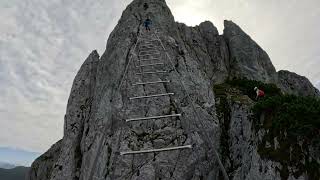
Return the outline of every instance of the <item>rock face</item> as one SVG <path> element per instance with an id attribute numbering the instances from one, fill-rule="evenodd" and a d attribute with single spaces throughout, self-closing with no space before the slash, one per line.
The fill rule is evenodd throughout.
<path id="1" fill-rule="evenodd" d="M 315 88 L 307 78 L 296 74 L 296 73 L 291 72 L 287 71 L 280 71 L 278 72 L 279 82 L 279 87 L 285 92 L 299 96 L 304 96 L 319 97 L 320 95 L 319 90 Z"/>
<path id="2" fill-rule="evenodd" d="M 225 27 L 224 32 L 224 36 L 229 48 L 230 52 L 230 66 L 231 64 L 230 73 L 230 78 L 246 78 L 252 80 L 256 80 L 264 82 L 268 82 L 271 83 L 276 81 L 276 71 L 269 57 L 265 51 L 250 38 L 247 34 L 243 32 L 241 28 L 232 22 L 230 21 L 225 21 L 224 24 Z"/>
<path id="3" fill-rule="evenodd" d="M 216 27 L 210 22 L 205 22 L 193 28 L 176 22 L 164 0 L 134 0 L 126 9 L 108 40 L 106 50 L 100 58 L 96 51 L 92 52 L 80 69 L 74 81 L 67 107 L 63 139 L 43 156 L 49 157 L 48 163 L 44 158 L 35 161 L 30 172 L 30 180 L 46 179 L 55 180 L 77 179 L 84 180 L 99 179 L 118 180 L 129 179 L 136 180 L 163 179 L 191 180 L 206 179 L 222 179 L 222 169 L 218 162 L 222 160 L 229 177 L 236 179 L 279 179 L 276 162 L 262 160 L 257 152 L 257 147 L 251 143 L 258 140 L 255 133 L 250 130 L 253 125 L 249 120 L 250 104 L 233 104 L 230 113 L 230 130 L 225 131 L 226 124 L 217 115 L 217 105 L 213 85 L 235 78 L 245 78 L 282 84 L 283 75 L 278 82 L 278 76 L 267 54 L 247 35 L 234 23 L 226 21 L 224 35 L 219 35 Z M 192 149 L 186 149 L 152 153 L 129 155 L 120 155 L 120 152 L 133 151 L 185 146 L 192 145 Z M 146 32 L 142 26 L 143 22 L 148 16 L 153 21 L 152 32 Z M 177 115 L 172 117 L 157 118 L 150 120 L 129 122 L 125 121 L 134 118 L 160 116 Z M 229 154 L 225 155 L 223 137 L 229 137 L 227 145 Z M 154 84 L 136 85 L 140 82 L 159 82 Z M 143 96 L 161 94 L 161 96 L 149 98 Z M 263 167 L 264 173 L 260 172 L 257 162 Z M 289 92 L 287 86 L 283 86 L 285 91 Z M 295 81 L 295 75 L 289 81 Z M 291 87 L 300 86 L 293 83 Z M 302 95 L 309 95 L 310 91 Z M 155 63 L 164 63 L 151 66 Z"/>
<path id="4" fill-rule="evenodd" d="M 70 96 L 68 101 L 67 112 L 65 116 L 64 133 L 63 139 L 56 144 L 46 153 L 33 163 L 30 175 L 30 180 L 36 179 L 42 180 L 53 179 L 57 177 L 61 179 L 70 179 L 79 178 L 82 159 L 82 153 L 80 143 L 85 132 L 85 122 L 88 121 L 91 114 L 91 107 L 94 95 L 94 91 L 96 79 L 96 75 L 99 56 L 96 51 L 93 51 L 81 67 L 73 83 Z"/>
<path id="5" fill-rule="evenodd" d="M 302 179 L 313 179 L 318 178 L 320 171 L 320 161 L 318 153 L 320 149 L 320 142 L 311 145 L 307 145 L 301 141 L 300 142 L 290 141 L 280 136 L 269 136 L 272 132 L 262 115 L 260 121 L 252 116 L 251 108 L 255 103 L 248 97 L 235 88 L 223 87 L 222 90 L 215 87 L 217 115 L 218 115 L 222 129 L 220 142 L 222 150 L 221 155 L 230 178 L 234 180 L 269 179 L 287 179 L 291 180 Z M 309 166 L 308 162 L 314 162 L 315 164 Z"/>
<path id="6" fill-rule="evenodd" d="M 219 35 L 216 27 L 209 21 L 202 23 L 198 26 L 193 28 L 187 26 L 183 24 L 178 24 L 178 31 L 182 42 L 179 42 L 184 49 L 180 54 L 183 58 L 187 54 L 194 60 L 199 64 L 199 66 L 209 79 L 214 83 L 221 83 L 228 79 L 230 67 L 229 58 L 229 52 L 228 47 L 225 40 L 223 36 Z"/>
<path id="7" fill-rule="evenodd" d="M 218 114 L 221 124 L 223 125 L 221 143 L 225 147 L 223 150 L 222 155 L 229 173 L 230 178 L 234 180 L 255 179 L 281 179 L 280 174 L 277 169 L 281 169 L 281 165 L 279 163 L 264 159 L 261 158 L 258 152 L 258 144 L 265 132 L 262 130 L 257 132 L 254 127 L 254 124 L 250 116 L 251 112 L 251 108 L 254 103 L 248 96 L 241 95 L 241 93 L 234 90 L 229 90 L 228 93 L 218 95 L 216 98 L 216 107 L 219 109 Z M 224 111 L 220 110 L 224 109 Z"/>
<path id="8" fill-rule="evenodd" d="M 86 121 L 88 121 L 91 115 L 92 102 L 95 95 L 96 76 L 99 57 L 98 53 L 95 51 L 93 51 L 84 63 L 80 69 L 74 80 L 67 106 L 67 112 L 65 116 L 64 133 L 64 137 L 61 143 L 61 152 L 59 157 L 53 168 L 51 179 L 70 179 L 79 178 L 80 174 L 82 158 L 82 152 L 80 144 L 81 141 L 86 132 Z"/>
<path id="9" fill-rule="evenodd" d="M 27 178 L 25 179 L 30 180 L 35 180 L 33 179 L 40 180 L 45 180 L 50 179 L 52 172 L 54 166 L 60 156 L 61 150 L 61 143 L 62 141 L 61 140 L 55 144 L 44 154 L 35 160 L 35 162 L 33 163 Z"/>

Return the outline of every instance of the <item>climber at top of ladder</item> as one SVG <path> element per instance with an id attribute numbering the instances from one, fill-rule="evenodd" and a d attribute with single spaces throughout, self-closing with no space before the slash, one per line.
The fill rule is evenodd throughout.
<path id="1" fill-rule="evenodd" d="M 144 25 L 146 29 L 146 31 L 150 31 L 151 30 L 150 27 L 151 23 L 152 25 L 152 21 L 148 18 L 144 21 Z"/>
<path id="2" fill-rule="evenodd" d="M 144 10 L 147 10 L 149 7 L 147 3 L 144 3 Z"/>

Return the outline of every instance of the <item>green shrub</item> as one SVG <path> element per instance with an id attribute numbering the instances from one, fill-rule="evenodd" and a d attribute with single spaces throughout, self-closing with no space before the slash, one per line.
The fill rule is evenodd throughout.
<path id="1" fill-rule="evenodd" d="M 254 90 L 254 87 L 257 87 L 262 90 L 265 91 L 266 97 L 274 96 L 278 96 L 282 94 L 280 89 L 274 84 L 266 84 L 259 81 L 243 79 L 233 79 L 235 80 L 231 80 L 227 81 L 227 84 L 236 87 L 240 90 L 246 95 L 247 95 L 252 99 L 256 98 L 256 94 Z"/>
<path id="2" fill-rule="evenodd" d="M 215 86 L 214 89 L 216 95 L 222 98 L 224 97 L 228 88 L 235 88 L 241 91 L 245 95 L 249 96 L 251 99 L 255 99 L 256 95 L 254 89 L 256 87 L 265 91 L 266 97 L 255 103 L 252 109 L 254 113 L 254 123 L 256 128 L 263 128 L 268 130 L 262 139 L 258 146 L 258 151 L 262 158 L 271 159 L 280 163 L 281 163 L 282 167 L 279 171 L 282 179 L 288 179 L 289 175 L 289 167 L 295 167 L 294 175 L 297 179 L 305 171 L 311 179 L 317 179 L 320 175 L 320 166 L 312 157 L 308 155 L 308 147 L 312 146 L 314 148 L 319 151 L 320 149 L 320 100 L 309 97 L 299 97 L 292 95 L 283 95 L 278 87 L 274 84 L 267 84 L 257 81 L 242 79 L 229 80 L 224 84 Z M 276 149 L 275 140 L 276 136 L 279 145 Z M 264 117 L 263 125 L 259 120 L 263 115 Z M 224 110 L 227 107 L 222 106 Z M 287 155 L 291 153 L 291 157 Z M 269 144 L 267 147 L 267 141 Z"/>
<path id="3" fill-rule="evenodd" d="M 282 132 L 286 131 L 290 137 L 294 138 L 298 136 L 302 136 L 307 138 L 311 138 L 319 133 L 320 127 L 320 101 L 314 98 L 306 97 L 299 97 L 291 95 L 280 96 L 268 97 L 256 103 L 256 104 L 253 108 L 254 113 L 259 117 L 263 112 L 267 116 L 272 119 L 272 128 Z"/>
<path id="4" fill-rule="evenodd" d="M 258 151 L 261 156 L 280 162 L 282 166 L 280 173 L 282 179 L 287 179 L 289 175 L 287 171 L 289 166 L 292 167 L 297 167 L 293 175 L 297 178 L 305 171 L 311 179 L 317 179 L 320 175 L 320 165 L 312 158 L 306 154 L 310 145 L 319 150 L 320 120 L 320 100 L 309 97 L 299 97 L 291 95 L 285 95 L 283 96 L 278 96 L 268 97 L 256 103 L 253 109 L 253 111 L 258 119 L 263 115 L 264 115 L 263 129 L 264 128 L 269 130 L 263 138 L 262 142 L 259 145 Z M 275 149 L 273 142 L 276 136 L 280 145 L 279 149 Z M 271 142 L 271 147 L 266 148 L 266 141 Z M 301 163 L 306 155 L 305 164 Z M 291 153 L 291 156 L 286 156 Z M 301 147 L 301 141 L 303 145 Z"/>
<path id="5" fill-rule="evenodd" d="M 267 123 L 271 124 L 272 128 L 282 132 L 286 131 L 290 135 L 293 137 L 297 137 L 299 135 L 310 137 L 316 133 L 319 133 L 320 125 L 320 101 L 314 98 L 308 97 L 299 97 L 292 95 L 282 95 L 281 90 L 274 84 L 266 84 L 259 81 L 244 79 L 233 79 L 225 83 L 240 90 L 243 94 L 247 95 L 251 98 L 254 99 L 256 96 L 254 89 L 254 87 L 258 87 L 260 89 L 265 91 L 266 97 L 261 100 L 262 101 L 257 102 L 253 108 L 253 110 L 257 117 L 259 117 L 264 113 L 270 121 Z M 217 86 L 216 89 L 220 90 L 219 86 Z"/>

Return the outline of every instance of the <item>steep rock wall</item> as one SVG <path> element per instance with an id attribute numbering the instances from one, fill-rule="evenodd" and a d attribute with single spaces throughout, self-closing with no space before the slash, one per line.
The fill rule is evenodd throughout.
<path id="1" fill-rule="evenodd" d="M 216 27 L 212 23 L 207 21 L 203 23 L 196 27 L 188 27 L 183 24 L 178 24 L 178 28 L 180 37 L 182 41 L 181 43 L 185 49 L 181 53 L 182 56 L 184 53 L 188 53 L 189 56 L 198 63 L 201 69 L 211 81 L 211 82 L 216 84 L 221 83 L 228 79 L 230 66 L 229 59 L 229 53 L 228 48 L 224 39 L 218 32 Z"/>
<path id="2" fill-rule="evenodd" d="M 94 50 L 85 61 L 81 67 L 74 80 L 67 106 L 67 111 L 65 117 L 64 132 L 64 136 L 61 142 L 58 146 L 60 146 L 60 153 L 57 159 L 52 168 L 52 172 L 50 178 L 44 178 L 47 179 L 70 179 L 79 178 L 82 159 L 82 153 L 80 148 L 80 144 L 84 131 L 85 122 L 90 118 L 91 112 L 91 107 L 94 96 L 94 91 L 96 79 L 96 74 L 99 57 L 98 53 Z"/>
<path id="3" fill-rule="evenodd" d="M 225 27 L 224 32 L 224 36 L 228 45 L 230 53 L 230 66 L 231 64 L 230 72 L 230 78 L 246 78 L 252 80 L 256 80 L 264 82 L 276 82 L 277 77 L 275 69 L 269 57 L 265 51 L 255 42 L 237 25 L 231 21 L 224 21 L 224 25 Z"/>
<path id="4" fill-rule="evenodd" d="M 166 179 L 174 178 L 179 179 L 194 179 L 205 176 L 211 171 L 218 171 L 214 156 L 206 156 L 213 153 L 207 145 L 208 141 L 200 132 L 205 131 L 212 137 L 211 141 L 218 147 L 219 126 L 216 121 L 214 110 L 214 98 L 209 78 L 201 71 L 200 65 L 187 54 L 179 55 L 179 50 L 187 49 L 180 38 L 178 28 L 169 9 L 163 1 L 149 1 L 147 10 L 143 10 L 143 1 L 133 1 L 127 8 L 117 26 L 110 36 L 106 51 L 102 57 L 99 65 L 96 91 L 95 112 L 89 122 L 89 133 L 83 140 L 88 145 L 83 145 L 84 155 L 82 166 L 82 173 L 80 179 L 89 179 L 94 177 L 112 179 L 153 179 L 157 178 Z M 142 30 L 141 23 L 147 16 L 151 17 L 162 41 L 178 71 L 173 71 L 170 59 L 166 59 L 162 49 L 162 60 L 166 62 L 165 68 L 169 73 L 158 78 L 151 77 L 155 80 L 169 80 L 173 83 L 166 85 L 158 85 L 150 87 L 130 87 L 135 82 L 150 80 L 135 76 L 137 72 L 131 64 L 129 64 L 128 74 L 124 77 L 123 88 L 117 89 L 123 76 L 125 69 L 131 58 L 136 59 L 133 54 L 137 54 L 134 47 L 139 33 L 146 34 Z M 194 151 L 174 151 L 161 153 L 132 156 L 119 156 L 118 150 L 127 150 L 152 149 L 164 147 L 172 147 L 185 144 L 194 144 Z M 153 116 L 166 114 L 170 114 L 174 112 L 183 114 L 182 118 L 168 118 L 157 121 L 126 124 L 123 120 L 129 117 Z M 155 93 L 160 91 L 176 93 L 174 98 L 157 98 L 139 103 L 128 101 L 129 97 Z M 196 116 L 184 88 L 180 84 L 181 79 L 185 83 L 185 87 L 194 102 L 205 129 L 201 128 L 193 122 Z M 161 49 L 161 43 L 156 45 Z M 191 77 L 187 71 L 191 71 Z"/>
<path id="5" fill-rule="evenodd" d="M 35 160 L 35 161 L 32 165 L 29 173 L 26 178 L 28 180 L 46 180 L 50 179 L 52 172 L 54 166 L 60 156 L 62 144 L 62 139 L 55 144 L 45 153 Z"/>
<path id="6" fill-rule="evenodd" d="M 282 70 L 278 72 L 278 86 L 285 92 L 289 94 L 293 94 L 299 96 L 304 96 L 319 97 L 320 95 L 320 94 L 319 90 L 315 88 L 309 80 L 305 77 L 304 77 L 292 72 Z"/>
<path id="7" fill-rule="evenodd" d="M 316 155 L 319 150 L 319 143 L 308 144 L 301 142 L 290 141 L 280 135 L 276 135 L 270 127 L 270 122 L 264 115 L 257 117 L 252 113 L 252 108 L 256 103 L 237 89 L 225 84 L 223 85 L 215 86 L 216 102 L 217 112 L 222 129 L 221 138 L 221 153 L 230 178 L 236 180 L 246 180 L 257 179 L 262 180 L 277 179 L 286 180 L 315 179 L 320 172 L 317 168 L 320 166 L 319 155 Z"/>
<path id="8" fill-rule="evenodd" d="M 32 176 L 31 180 L 46 179 L 58 180 L 73 179 L 175 179 L 217 179 L 222 178 L 216 157 L 213 153 L 212 146 L 218 151 L 224 162 L 230 177 L 253 179 L 263 177 L 267 179 L 279 179 L 276 169 L 279 165 L 275 162 L 262 160 L 257 153 L 257 146 L 251 144 L 256 141 L 255 134 L 251 131 L 252 125 L 248 119 L 249 105 L 241 104 L 234 104 L 229 112 L 232 117 L 229 121 L 232 131 L 224 132 L 225 124 L 217 116 L 215 95 L 212 89 L 213 84 L 221 83 L 228 79 L 237 78 L 245 78 L 276 83 L 278 82 L 278 76 L 267 54 L 247 35 L 234 23 L 226 21 L 224 35 L 220 35 L 212 23 L 205 22 L 196 27 L 189 27 L 180 23 L 176 23 L 164 0 L 135 0 L 126 9 L 114 30 L 110 35 L 107 43 L 106 50 L 99 60 L 98 52 L 93 52 L 84 63 L 75 78 L 68 103 L 65 119 L 65 128 L 64 137 L 61 143 L 59 153 L 51 164 L 45 165 L 52 172 L 41 176 Z M 154 42 L 160 52 L 161 59 L 165 64 L 162 69 L 169 72 L 161 76 L 152 76 L 152 81 L 163 80 L 168 80 L 172 83 L 153 86 L 133 87 L 133 83 L 151 80 L 137 76 L 136 63 L 139 59 L 137 46 L 141 45 L 143 38 L 151 38 L 149 34 L 157 34 L 163 43 Z M 186 150 L 138 155 L 120 156 L 119 151 L 150 149 L 182 145 L 193 144 L 192 151 Z M 181 117 L 164 119 L 160 121 L 153 121 L 133 123 L 126 123 L 125 119 L 129 117 L 154 116 L 174 113 L 182 113 Z M 130 97 L 159 93 L 160 92 L 175 92 L 174 97 L 157 98 L 143 101 L 129 101 Z M 146 33 L 141 25 L 147 16 L 153 20 L 152 33 Z M 46 163 L 38 159 L 34 164 L 31 174 L 42 171 L 37 164 Z M 229 137 L 227 156 L 225 154 L 223 137 Z M 260 162 L 263 172 L 258 167 L 256 163 Z M 144 8 L 144 2 L 148 2 L 148 9 Z M 163 44 L 166 51 L 161 48 Z"/>

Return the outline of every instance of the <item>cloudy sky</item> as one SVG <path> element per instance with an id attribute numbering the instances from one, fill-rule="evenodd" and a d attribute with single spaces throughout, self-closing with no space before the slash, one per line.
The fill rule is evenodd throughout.
<path id="1" fill-rule="evenodd" d="M 101 55 L 104 50 L 108 35 L 114 27 L 125 7 L 132 0 L 0 0 L 0 130 L 0 147 L 9 147 L 23 149 L 36 152 L 44 152 L 55 142 L 62 137 L 64 116 L 68 97 L 74 76 L 84 60 L 93 49 L 97 49 Z M 222 34 L 224 19 L 232 20 L 242 27 L 245 31 L 267 51 L 277 69 L 285 69 L 296 72 L 309 78 L 315 85 L 320 86 L 320 53 L 319 49 L 320 35 L 320 0 L 314 0 L 196 0 L 166 0 L 177 21 L 192 25 L 196 25 L 205 20 L 211 20 Z"/>

